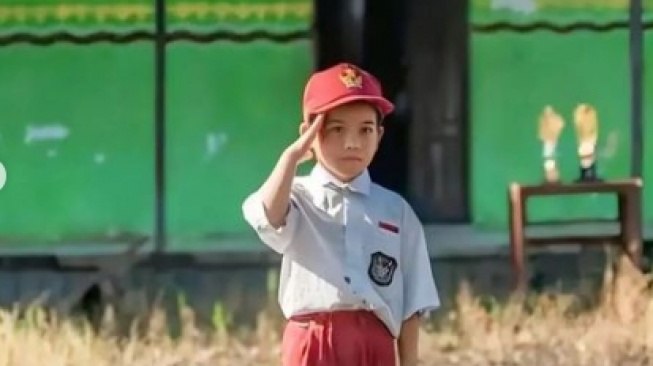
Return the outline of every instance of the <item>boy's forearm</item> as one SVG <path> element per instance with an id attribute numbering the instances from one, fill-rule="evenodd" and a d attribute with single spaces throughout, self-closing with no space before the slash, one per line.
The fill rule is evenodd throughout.
<path id="1" fill-rule="evenodd" d="M 418 350 L 419 324 L 419 316 L 414 315 L 403 322 L 401 333 L 398 340 L 398 346 L 400 366 L 416 366 L 418 363 Z"/>
<path id="2" fill-rule="evenodd" d="M 415 358 L 401 358 L 400 356 L 399 366 L 418 366 L 418 360 L 415 356 Z"/>
<path id="3" fill-rule="evenodd" d="M 270 223 L 273 227 L 278 228 L 284 224 L 290 202 L 290 197 L 293 179 L 296 172 L 298 159 L 291 152 L 284 152 L 279 159 L 273 170 L 267 179 L 261 187 L 259 191 L 261 195 L 267 218 Z"/>

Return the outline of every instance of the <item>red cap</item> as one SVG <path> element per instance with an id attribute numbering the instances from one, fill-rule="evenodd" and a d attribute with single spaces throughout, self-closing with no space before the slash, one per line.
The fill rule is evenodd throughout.
<path id="1" fill-rule="evenodd" d="M 306 85 L 303 98 L 303 110 L 304 120 L 308 120 L 308 115 L 322 113 L 346 103 L 356 101 L 367 101 L 375 105 L 382 115 L 385 116 L 394 110 L 394 106 L 390 101 L 383 97 L 382 89 L 378 80 L 371 74 L 351 64 L 342 63 L 315 73 L 311 76 Z"/>

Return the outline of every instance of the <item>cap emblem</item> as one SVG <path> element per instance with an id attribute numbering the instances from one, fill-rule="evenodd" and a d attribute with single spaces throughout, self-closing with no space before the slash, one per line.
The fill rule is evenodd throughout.
<path id="1" fill-rule="evenodd" d="M 354 88 L 362 88 L 362 77 L 357 70 L 350 66 L 346 66 L 339 75 L 340 79 L 345 86 L 345 87 L 349 89 Z"/>

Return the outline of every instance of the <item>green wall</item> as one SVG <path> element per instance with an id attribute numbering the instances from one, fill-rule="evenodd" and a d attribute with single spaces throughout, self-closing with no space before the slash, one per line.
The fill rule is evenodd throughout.
<path id="1" fill-rule="evenodd" d="M 15 43 L 0 50 L 0 159 L 9 171 L 8 183 L 0 193 L 0 244 L 31 244 L 109 241 L 120 233 L 152 235 L 154 218 L 154 50 L 152 40 L 125 44 L 95 43 L 81 45 L 58 43 L 46 47 Z M 264 39 L 243 43 L 227 39 L 208 43 L 177 41 L 167 45 L 166 102 L 166 204 L 170 250 L 190 249 L 208 245 L 225 245 L 223 239 L 249 232 L 240 214 L 240 203 L 266 176 L 282 148 L 297 135 L 302 87 L 313 65 L 311 41 L 304 39 L 283 43 Z M 527 33 L 511 32 L 473 33 L 471 41 L 472 198 L 474 223 L 478 226 L 504 229 L 507 224 L 506 187 L 511 181 L 538 182 L 541 177 L 541 146 L 537 138 L 537 117 L 545 105 L 551 104 L 563 114 L 567 123 L 560 145 L 560 163 L 564 179 L 569 180 L 577 176 L 572 110 L 578 102 L 590 102 L 598 108 L 600 120 L 600 174 L 609 179 L 629 175 L 630 117 L 628 35 L 624 29 L 598 33 L 582 30 L 561 34 L 543 30 Z M 153 29 L 153 4 L 150 0 L 118 1 L 7 0 L 0 3 L 0 37 L 25 32 L 38 36 L 63 31 L 75 34 L 90 34 L 100 31 L 120 33 Z M 312 14 L 310 0 L 213 1 L 173 0 L 168 2 L 168 30 L 207 35 L 218 31 L 236 35 L 258 30 L 281 35 L 308 29 Z M 545 21 L 561 25 L 582 21 L 601 23 L 627 19 L 626 0 L 567 1 L 559 0 L 536 0 L 537 10 L 528 14 L 492 9 L 489 0 L 473 0 L 472 23 L 485 24 L 501 21 L 523 24 Z M 615 201 L 609 197 L 590 196 L 534 202 L 530 209 L 537 219 L 611 214 Z M 646 74 L 646 156 L 653 156 L 653 71 Z M 646 34 L 646 70 L 653 70 L 653 31 Z M 645 197 L 646 220 L 653 224 L 653 192 L 647 186 Z M 653 161 L 646 157 L 645 178 L 653 177 Z M 29 133 L 46 134 L 51 138 L 25 141 Z M 648 20 L 653 10 L 652 2 L 646 1 Z"/>
<path id="2" fill-rule="evenodd" d="M 538 117 L 544 106 L 550 104 L 564 116 L 566 125 L 563 131 L 558 152 L 562 179 L 569 182 L 578 176 L 573 110 L 578 103 L 587 102 L 597 107 L 600 122 L 599 155 L 599 169 L 602 176 L 609 179 L 628 177 L 630 170 L 630 83 L 628 31 L 595 32 L 580 30 L 567 33 L 556 33 L 546 30 L 523 33 L 508 30 L 495 33 L 473 33 L 471 43 L 471 75 L 472 165 L 472 210 L 475 224 L 481 228 L 507 228 L 507 188 L 510 182 L 537 183 L 542 180 L 541 144 L 537 136 Z M 473 18 L 476 23 L 499 21 L 527 24 L 537 19 L 561 25 L 589 19 L 596 23 L 627 18 L 628 11 L 623 2 L 605 0 L 597 1 L 589 12 L 574 6 L 572 0 L 565 9 L 559 1 L 537 1 L 539 8 L 533 13 L 525 15 L 505 10 L 493 12 L 486 6 L 488 2 L 478 0 Z M 612 196 L 587 196 L 534 199 L 529 207 L 529 214 L 534 220 L 591 217 L 613 218 L 616 201 Z M 652 80 L 650 71 L 647 75 L 646 122 L 646 155 L 651 156 L 653 142 L 651 88 Z M 646 188 L 645 193 L 645 220 L 653 225 L 653 190 Z M 653 47 L 650 30 L 646 38 L 646 69 L 653 69 Z M 646 158 L 645 178 L 653 177 L 652 159 Z"/>
<path id="3" fill-rule="evenodd" d="M 0 159 L 8 169 L 8 183 L 0 193 L 0 245 L 56 246 L 78 242 L 86 244 L 112 242 L 120 234 L 152 235 L 154 231 L 154 107 L 154 42 L 148 40 L 119 44 L 104 41 L 76 45 L 62 40 L 47 46 L 13 44 L 0 49 Z M 208 1 L 176 0 L 167 2 L 168 30 L 183 31 L 199 37 L 221 32 L 234 37 L 207 43 L 178 40 L 167 45 L 166 92 L 166 222 L 171 250 L 191 249 L 200 245 L 220 246 L 222 237 L 247 231 L 240 209 L 243 198 L 261 182 L 285 144 L 297 135 L 303 85 L 312 67 L 312 41 L 300 38 L 282 43 L 268 37 L 242 43 L 235 37 L 255 30 L 281 36 L 308 29 L 313 10 L 310 0 Z M 153 30 L 153 1 L 12 0 L 0 2 L 0 37 L 23 33 L 43 37 L 62 31 L 87 38 L 101 31 L 116 34 Z M 30 130 L 47 138 L 26 141 Z"/>
<path id="4" fill-rule="evenodd" d="M 167 25 L 170 31 L 181 30 L 199 32 L 226 31 L 234 33 L 243 33 L 264 30 L 268 32 L 281 33 L 307 30 L 312 16 L 312 0 L 216 0 L 207 1 L 197 0 L 167 0 Z"/>
<path id="5" fill-rule="evenodd" d="M 242 218 L 241 205 L 246 195 L 256 189 L 268 174 L 283 148 L 297 136 L 303 87 L 311 67 L 310 43 L 305 41 L 282 45 L 262 41 L 244 45 L 221 43 L 210 46 L 182 43 L 171 45 L 168 50 L 169 58 L 167 120 L 167 197 L 168 212 L 167 223 L 173 248 L 210 244 L 227 235 L 249 231 Z"/>
<path id="6" fill-rule="evenodd" d="M 166 190 L 168 249 L 174 251 L 227 245 L 224 239 L 251 232 L 242 217 L 241 206 L 247 194 L 257 189 L 270 171 L 283 148 L 297 136 L 303 87 L 313 65 L 312 41 L 304 39 L 283 43 L 262 40 L 244 43 L 226 41 L 204 44 L 183 41 L 170 44 L 167 50 L 168 62 L 166 80 L 167 89 Z M 209 4 L 182 0 L 168 1 L 168 24 L 171 31 L 184 30 L 202 34 L 218 31 L 240 34 L 262 30 L 276 35 L 308 30 L 312 11 L 311 2 L 307 0 L 214 1 Z"/>
<path id="7" fill-rule="evenodd" d="M 153 220 L 153 137 L 152 132 L 153 110 L 153 46 L 149 43 L 136 43 L 128 45 L 108 45 L 78 46 L 62 44 L 45 48 L 23 45 L 0 48 L 0 133 L 0 159 L 9 171 L 7 183 L 0 193 L 2 203 L 0 210 L 0 243 L 88 240 L 105 241 L 109 236 L 122 233 L 151 233 Z"/>

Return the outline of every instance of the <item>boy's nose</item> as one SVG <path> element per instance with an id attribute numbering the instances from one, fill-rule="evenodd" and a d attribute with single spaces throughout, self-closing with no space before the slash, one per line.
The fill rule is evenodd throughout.
<path id="1" fill-rule="evenodd" d="M 354 135 L 350 135 L 345 137 L 345 148 L 348 149 L 359 149 L 360 147 L 360 138 Z"/>

